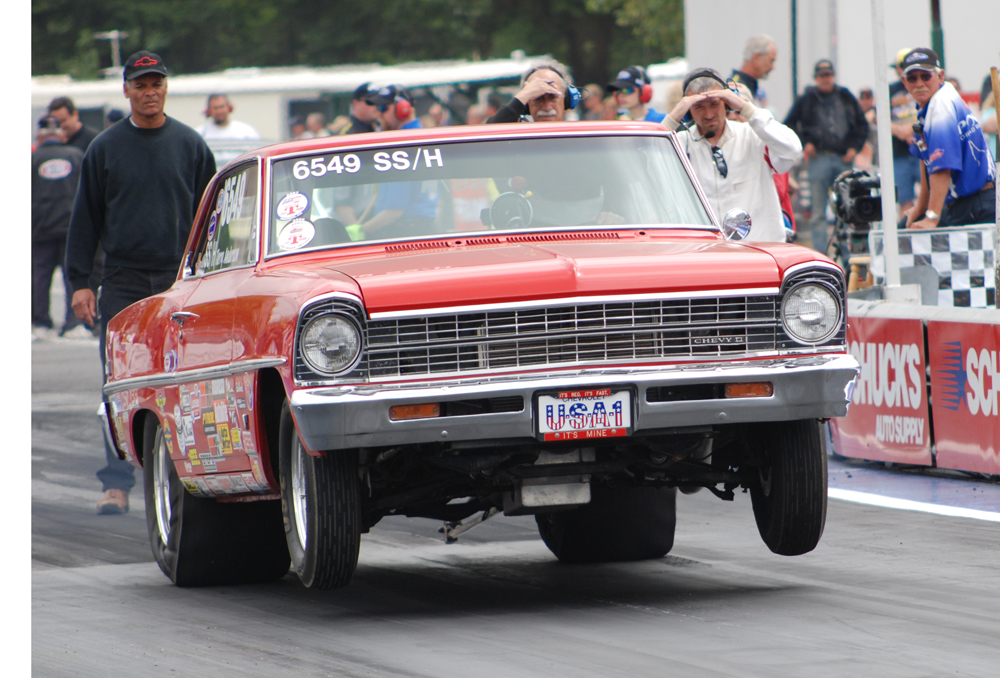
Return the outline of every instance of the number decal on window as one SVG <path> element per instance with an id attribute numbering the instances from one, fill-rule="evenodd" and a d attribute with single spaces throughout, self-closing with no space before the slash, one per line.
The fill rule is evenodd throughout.
<path id="1" fill-rule="evenodd" d="M 314 158 L 310 161 L 300 160 L 293 164 L 293 176 L 299 180 L 305 180 L 311 176 L 321 177 L 328 173 L 340 174 L 345 170 L 349 173 L 357 173 L 361 168 L 361 159 L 354 153 L 342 156 L 338 155 L 333 156 L 328 160 L 322 157 Z"/>

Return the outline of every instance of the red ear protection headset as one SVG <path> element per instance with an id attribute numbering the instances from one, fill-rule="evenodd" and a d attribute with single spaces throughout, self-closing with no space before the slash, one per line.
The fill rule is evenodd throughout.
<path id="1" fill-rule="evenodd" d="M 641 85 L 639 88 L 640 103 L 647 104 L 653 99 L 653 88 L 650 82 L 650 78 L 645 69 L 640 66 L 633 67 L 640 73 L 645 84 Z"/>
<path id="2" fill-rule="evenodd" d="M 402 120 L 406 120 L 411 114 L 413 110 L 411 102 L 403 96 L 397 95 L 394 104 L 394 113 L 397 119 Z"/>

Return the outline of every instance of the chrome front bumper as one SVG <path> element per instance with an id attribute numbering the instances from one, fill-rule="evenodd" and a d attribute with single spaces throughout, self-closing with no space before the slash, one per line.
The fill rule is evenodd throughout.
<path id="1" fill-rule="evenodd" d="M 859 372 L 859 364 L 852 356 L 842 354 L 757 361 L 558 372 L 414 384 L 375 384 L 360 386 L 308 388 L 293 392 L 290 407 L 305 446 L 313 451 L 421 443 L 535 438 L 536 433 L 535 394 L 545 391 L 623 386 L 635 389 L 633 434 L 651 430 L 705 425 L 840 417 L 846 415 L 854 380 Z M 391 406 L 521 396 L 525 405 L 522 411 L 396 421 L 388 419 Z M 768 381 L 774 385 L 774 395 L 765 397 L 655 402 L 646 402 L 646 389 L 657 387 L 753 382 Z"/>

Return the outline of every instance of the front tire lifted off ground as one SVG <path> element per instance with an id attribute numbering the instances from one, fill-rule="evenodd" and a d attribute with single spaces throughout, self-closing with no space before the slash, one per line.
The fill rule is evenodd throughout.
<path id="1" fill-rule="evenodd" d="M 280 477 L 285 533 L 292 568 L 306 587 L 323 590 L 338 588 L 348 584 L 356 568 L 360 546 L 361 512 L 357 459 L 351 451 L 334 452 L 318 457 L 310 455 L 302 444 L 286 401 L 282 408 L 280 428 Z"/>
<path id="2" fill-rule="evenodd" d="M 749 453 L 750 471 L 753 475 L 750 491 L 754 513 L 759 532 L 766 545 L 776 554 L 792 556 L 807 553 L 817 546 L 824 530 L 827 504 L 827 460 L 821 423 L 816 420 L 802 420 L 792 422 L 748 425 L 745 438 L 750 446 Z"/>

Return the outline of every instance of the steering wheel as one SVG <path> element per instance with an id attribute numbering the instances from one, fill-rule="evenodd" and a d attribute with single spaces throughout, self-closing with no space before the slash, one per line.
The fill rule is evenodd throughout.
<path id="1" fill-rule="evenodd" d="M 531 224 L 533 216 L 533 210 L 530 202 L 527 197 L 519 193 L 511 191 L 500 194 L 492 203 L 490 209 L 490 217 L 493 227 L 499 229 L 508 229 L 525 228 Z"/>

